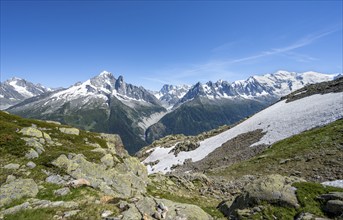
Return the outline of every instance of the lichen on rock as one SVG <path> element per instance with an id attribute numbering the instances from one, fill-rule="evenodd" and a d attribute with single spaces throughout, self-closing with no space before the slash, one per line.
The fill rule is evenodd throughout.
<path id="1" fill-rule="evenodd" d="M 17 179 L 5 184 L 0 187 L 0 207 L 1 207 L 10 203 L 14 200 L 16 200 L 25 197 L 34 197 L 37 195 L 38 191 L 38 187 L 34 180 L 32 179 Z"/>

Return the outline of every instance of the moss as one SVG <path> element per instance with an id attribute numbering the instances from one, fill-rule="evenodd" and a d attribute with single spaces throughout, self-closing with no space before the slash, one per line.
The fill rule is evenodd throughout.
<path id="1" fill-rule="evenodd" d="M 337 192 L 343 192 L 343 189 L 334 187 L 326 186 L 320 185 L 322 184 L 307 182 L 303 182 L 301 183 L 294 183 L 293 186 L 297 188 L 296 195 L 301 207 L 299 210 L 302 212 L 307 212 L 320 216 L 324 216 L 324 214 L 321 209 L 322 204 L 320 200 L 317 199 L 317 197 L 323 194 L 336 191 Z"/>
<path id="2" fill-rule="evenodd" d="M 297 212 L 295 209 L 284 207 L 274 206 L 267 204 L 266 203 L 263 207 L 263 210 L 252 215 L 247 218 L 242 218 L 245 219 L 252 219 L 256 220 L 263 219 L 267 220 L 282 219 L 293 219 Z"/>

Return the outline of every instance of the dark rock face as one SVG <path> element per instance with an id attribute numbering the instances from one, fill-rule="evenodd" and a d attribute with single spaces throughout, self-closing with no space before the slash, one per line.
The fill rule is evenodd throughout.
<path id="1" fill-rule="evenodd" d="M 343 192 L 332 192 L 330 193 L 321 195 L 318 199 L 323 201 L 324 204 L 323 209 L 324 212 L 329 213 L 327 214 L 333 217 L 338 217 L 343 215 Z"/>
<path id="2" fill-rule="evenodd" d="M 286 99 L 286 102 L 290 102 L 293 101 L 309 96 L 316 94 L 325 94 L 329 93 L 342 92 L 343 90 L 343 77 L 339 77 L 332 81 L 309 85 L 290 94 L 280 99 Z"/>

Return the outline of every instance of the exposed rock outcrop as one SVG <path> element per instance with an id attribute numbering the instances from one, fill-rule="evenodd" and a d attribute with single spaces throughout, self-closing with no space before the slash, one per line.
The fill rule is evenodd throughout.
<path id="1" fill-rule="evenodd" d="M 123 159 L 123 163 L 119 163 L 114 168 L 108 169 L 105 165 L 88 162 L 82 154 L 79 154 L 70 159 L 66 156 L 62 155 L 52 162 L 52 164 L 64 170 L 75 179 L 84 179 L 88 181 L 92 187 L 99 189 L 106 194 L 122 198 L 128 198 L 138 194 L 146 192 L 146 186 L 148 182 L 147 173 L 145 168 L 137 159 L 129 157 Z"/>
<path id="2" fill-rule="evenodd" d="M 34 197 L 37 195 L 38 191 L 38 187 L 34 180 L 32 179 L 17 179 L 5 184 L 0 187 L 0 207 L 1 207 L 8 204 L 17 199 L 19 199 L 25 197 Z"/>

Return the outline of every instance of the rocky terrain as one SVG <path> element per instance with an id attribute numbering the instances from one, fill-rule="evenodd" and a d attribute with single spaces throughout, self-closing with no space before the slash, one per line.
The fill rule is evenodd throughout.
<path id="1" fill-rule="evenodd" d="M 212 219 L 212 217 L 196 205 L 181 203 L 154 196 L 148 192 L 148 184 L 152 183 L 148 177 L 146 169 L 137 159 L 128 155 L 118 135 L 86 132 L 75 128 L 63 126 L 58 123 L 24 119 L 4 112 L 0 112 L 0 141 L 1 145 L 0 170 L 0 219 L 7 219 L 154 219 Z"/>

